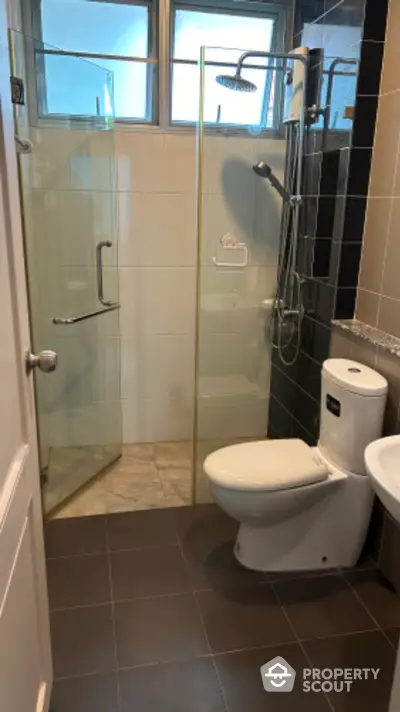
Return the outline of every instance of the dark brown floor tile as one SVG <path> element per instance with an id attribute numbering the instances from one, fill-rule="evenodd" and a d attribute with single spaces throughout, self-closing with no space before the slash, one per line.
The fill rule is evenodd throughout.
<path id="1" fill-rule="evenodd" d="M 211 657 L 194 660 L 189 660 L 177 663 L 149 666 L 128 670 L 120 671 L 121 712 L 154 712 L 158 710 L 164 712 L 224 712 L 225 708 Z"/>
<path id="2" fill-rule="evenodd" d="M 161 662 L 169 662 L 174 660 L 190 658 L 209 653 L 209 651 L 199 615 L 192 594 L 181 594 L 179 595 L 135 600 L 115 604 L 115 620 L 118 662 L 120 667 L 128 667 L 150 663 Z"/>
<path id="3" fill-rule="evenodd" d="M 199 537 L 196 541 L 185 542 L 182 546 L 183 553 L 188 569 L 192 585 L 195 590 L 210 589 L 221 589 L 227 587 L 252 584 L 265 581 L 263 573 L 249 570 L 238 563 L 234 555 L 234 540 L 216 546 L 214 541 Z"/>
<path id="4" fill-rule="evenodd" d="M 294 636 L 280 606 L 277 602 L 274 594 L 268 584 L 256 584 L 258 585 L 233 588 L 222 591 L 200 591 L 195 594 L 204 623 L 211 648 L 213 652 L 219 652 L 279 643 L 283 643 L 294 640 Z"/>
<path id="5" fill-rule="evenodd" d="M 117 683 L 117 674 L 116 672 L 99 675 L 92 675 L 55 681 L 53 688 L 50 708 L 52 712 L 117 712 L 118 706 Z"/>
<path id="6" fill-rule="evenodd" d="M 190 590 L 188 572 L 179 547 L 170 546 L 168 547 L 158 547 L 129 551 L 115 552 L 111 553 L 111 565 L 114 600 L 123 600 L 133 598 L 185 592 Z"/>
<path id="7" fill-rule="evenodd" d="M 55 519 L 47 522 L 44 527 L 46 550 L 46 556 L 51 558 L 63 556 L 69 556 L 83 554 L 100 553 L 106 551 L 106 540 L 105 517 L 101 516 L 86 516 L 84 517 L 76 517 L 61 519 Z"/>
<path id="8" fill-rule="evenodd" d="M 214 504 L 190 506 L 171 510 L 181 544 L 184 556 L 188 566 L 193 587 L 197 589 L 217 588 L 255 582 L 265 580 L 262 573 L 249 571 L 238 563 L 233 553 L 234 545 L 239 524 L 226 515 Z"/>
<path id="9" fill-rule="evenodd" d="M 272 584 L 300 639 L 305 639 L 375 629 L 376 625 L 344 579 L 340 576 L 331 575 Z"/>
<path id="10" fill-rule="evenodd" d="M 63 608 L 84 605 L 89 605 L 111 601 L 111 595 L 109 581 L 109 568 L 107 554 L 96 554 L 91 555 L 77 556 L 58 559 L 51 559 L 47 561 L 47 571 L 50 608 Z"/>
<path id="11" fill-rule="evenodd" d="M 111 605 L 101 605 L 53 612 L 51 616 L 51 631 L 54 672 L 55 678 L 96 673 L 108 672 L 116 668 Z"/>
<path id="12" fill-rule="evenodd" d="M 215 661 L 227 704 L 229 712 L 274 712 L 326 712 L 330 709 L 323 693 L 308 693 L 302 691 L 302 669 L 309 666 L 299 644 L 289 644 L 264 648 L 260 648 L 215 656 Z M 265 691 L 262 682 L 260 668 L 278 656 L 282 656 L 297 672 L 294 690 L 287 694 L 279 694 Z"/>
<path id="13" fill-rule="evenodd" d="M 107 520 L 108 542 L 110 550 L 114 551 L 177 543 L 175 531 L 170 513 L 168 509 L 156 509 L 152 510 L 118 513 L 112 514 L 107 516 Z"/>
<path id="14" fill-rule="evenodd" d="M 386 580 L 380 575 L 378 571 L 360 571 L 346 574 L 346 577 L 371 614 L 382 628 L 388 628 L 400 626 L 400 599 Z"/>
<path id="15" fill-rule="evenodd" d="M 187 507 L 183 507 L 171 508 L 170 511 L 176 531 L 182 543 L 189 541 L 206 538 L 214 540 L 215 544 L 219 544 L 229 540 L 235 540 L 238 529 L 238 523 L 227 515 L 215 504 L 198 504 Z"/>
<path id="16" fill-rule="evenodd" d="M 400 629 L 398 626 L 397 628 L 385 629 L 384 632 L 389 639 L 392 645 L 397 649 L 399 646 L 400 633 Z"/>
<path id="17" fill-rule="evenodd" d="M 308 641 L 303 644 L 307 654 L 310 658 L 314 667 L 331 669 L 338 668 L 370 668 L 379 669 L 379 674 L 377 680 L 373 680 L 372 673 L 369 680 L 357 680 L 353 682 L 349 692 L 329 692 L 328 696 L 336 712 L 358 712 L 363 709 L 372 712 L 388 712 L 395 660 L 395 653 L 388 642 L 380 631 L 343 636 L 320 640 Z"/>

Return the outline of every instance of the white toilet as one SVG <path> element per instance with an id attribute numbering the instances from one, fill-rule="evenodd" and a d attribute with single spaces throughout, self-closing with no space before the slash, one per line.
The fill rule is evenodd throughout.
<path id="1" fill-rule="evenodd" d="M 209 455 L 204 462 L 204 470 L 209 480 L 213 497 L 224 511 L 241 523 L 234 549 L 236 557 L 242 565 L 250 569 L 263 571 L 306 570 L 355 565 L 359 556 L 366 536 L 374 495 L 364 464 L 364 451 L 367 445 L 381 435 L 388 385 L 386 379 L 367 366 L 344 359 L 327 359 L 322 368 L 321 421 L 318 447 L 310 447 L 299 439 L 249 442 L 226 447 Z"/>

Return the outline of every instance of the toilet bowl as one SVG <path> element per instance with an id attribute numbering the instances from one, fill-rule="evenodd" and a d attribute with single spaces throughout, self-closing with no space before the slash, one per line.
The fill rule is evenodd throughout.
<path id="1" fill-rule="evenodd" d="M 374 494 L 364 463 L 364 448 L 381 434 L 388 384 L 382 376 L 366 366 L 344 359 L 330 359 L 324 362 L 322 372 L 321 423 L 318 445 L 312 448 L 299 439 L 247 442 L 223 448 L 209 455 L 204 462 L 204 470 L 208 478 L 213 497 L 223 510 L 240 523 L 234 551 L 239 562 L 247 568 L 263 571 L 308 570 L 355 565 L 364 543 L 372 507 Z"/>

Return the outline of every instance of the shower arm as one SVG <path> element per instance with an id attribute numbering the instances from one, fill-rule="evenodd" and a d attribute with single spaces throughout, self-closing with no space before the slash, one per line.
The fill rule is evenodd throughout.
<path id="1" fill-rule="evenodd" d="M 308 59 L 302 55 L 291 53 L 281 53 L 258 51 L 254 51 L 250 50 L 243 53 L 239 58 L 237 64 L 237 71 L 239 74 L 241 70 L 246 59 L 251 58 L 282 59 L 300 61 L 306 67 L 308 63 Z"/>

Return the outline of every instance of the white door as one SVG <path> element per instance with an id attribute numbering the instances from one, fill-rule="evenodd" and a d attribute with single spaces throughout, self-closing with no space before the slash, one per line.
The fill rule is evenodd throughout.
<path id="1" fill-rule="evenodd" d="M 2 712 L 46 712 L 49 706 L 52 677 L 48 607 L 46 585 L 34 401 L 32 378 L 25 373 L 24 355 L 30 346 L 22 235 L 13 116 L 10 94 L 10 72 L 5 1 L 0 0 L 0 453 L 0 708 Z"/>

